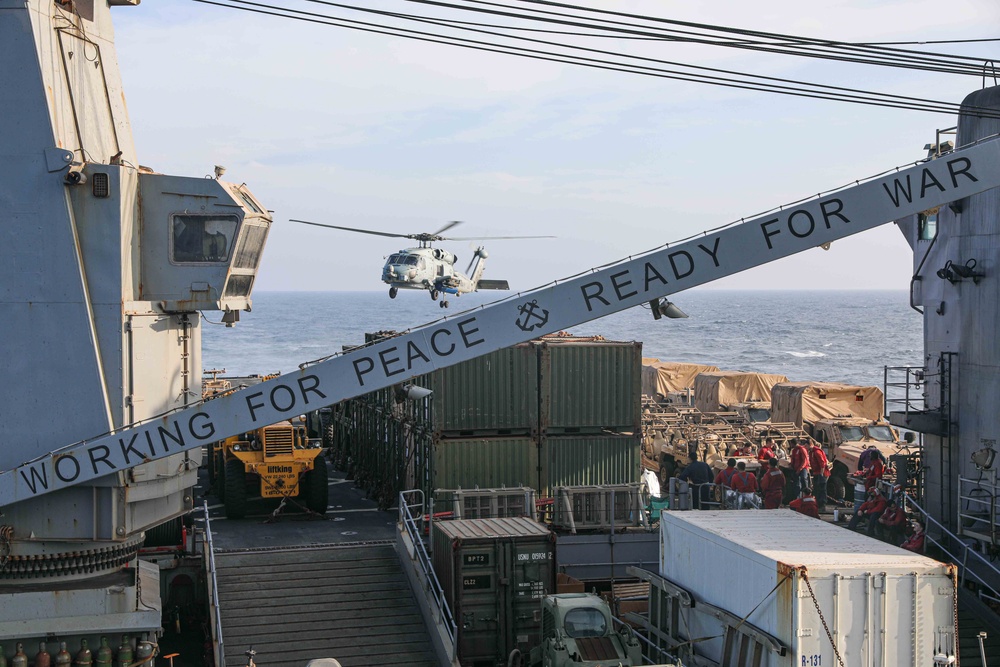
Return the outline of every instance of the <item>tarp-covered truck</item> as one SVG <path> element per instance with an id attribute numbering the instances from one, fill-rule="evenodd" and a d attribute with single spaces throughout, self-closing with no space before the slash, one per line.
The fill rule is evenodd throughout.
<path id="1" fill-rule="evenodd" d="M 833 498 L 850 498 L 853 485 L 848 483 L 847 476 L 856 472 L 861 452 L 873 445 L 888 459 L 890 455 L 907 452 L 907 444 L 900 442 L 898 432 L 884 420 L 884 394 L 878 387 L 825 382 L 785 382 L 772 387 L 772 422 L 792 422 L 804 430 L 822 446 L 832 464 L 829 493 Z"/>
<path id="2" fill-rule="evenodd" d="M 771 388 L 776 384 L 789 381 L 785 375 L 738 371 L 713 371 L 698 374 L 694 381 L 695 407 L 702 412 L 737 411 L 740 406 L 746 407 L 751 404 L 760 410 L 766 410 L 771 398 Z M 752 421 L 761 421 L 759 418 Z"/>
<path id="3" fill-rule="evenodd" d="M 658 400 L 668 399 L 673 395 L 693 389 L 696 377 L 702 373 L 720 371 L 719 367 L 711 365 L 677 362 L 663 361 L 653 358 L 642 358 L 642 393 Z"/>

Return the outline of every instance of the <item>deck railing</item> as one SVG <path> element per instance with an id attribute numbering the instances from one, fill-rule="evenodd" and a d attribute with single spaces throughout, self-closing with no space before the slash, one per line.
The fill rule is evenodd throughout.
<path id="1" fill-rule="evenodd" d="M 415 559 L 420 571 L 424 586 L 442 621 L 454 647 L 457 637 L 457 627 L 441 585 L 434 571 L 431 559 L 423 539 L 423 528 L 425 520 L 424 495 L 422 490 L 416 489 L 400 492 L 398 502 L 400 522 L 414 546 Z"/>
<path id="2" fill-rule="evenodd" d="M 925 530 L 925 552 L 927 543 L 931 544 L 959 568 L 959 581 L 962 586 L 968 581 L 977 584 L 979 597 L 984 600 L 1000 600 L 1000 592 L 994 587 L 995 583 L 988 582 L 983 576 L 990 576 L 994 582 L 1000 581 L 1000 570 L 986 558 L 932 517 L 915 501 L 908 494 L 905 499 L 907 508 L 920 514 Z"/>
<path id="3" fill-rule="evenodd" d="M 206 545 L 204 556 L 207 562 L 206 567 L 208 574 L 209 595 L 211 606 L 211 614 L 214 618 L 213 631 L 214 629 L 213 651 L 216 667 L 225 667 L 225 654 L 218 594 L 217 573 L 214 555 L 214 549 L 207 500 L 203 505 L 203 512 L 205 523 L 205 539 Z"/>

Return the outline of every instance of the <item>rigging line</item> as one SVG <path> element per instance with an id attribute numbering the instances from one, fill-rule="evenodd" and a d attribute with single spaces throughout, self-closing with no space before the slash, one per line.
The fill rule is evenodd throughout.
<path id="1" fill-rule="evenodd" d="M 924 51 L 876 47 L 870 48 L 863 43 L 844 42 L 777 33 L 736 28 L 643 15 L 592 8 L 549 0 L 516 0 L 522 3 L 549 6 L 648 21 L 710 30 L 728 33 L 746 35 L 821 45 L 872 50 L 878 53 L 888 53 L 906 55 L 918 55 L 939 57 L 943 55 Z M 977 57 L 952 54 L 942 54 L 953 59 L 961 60 L 980 61 Z M 468 3 L 498 6 L 506 6 L 486 0 L 460 0 Z M 410 2 L 420 2 L 425 0 L 404 0 Z M 557 15 L 557 12 L 544 12 Z"/>
<path id="2" fill-rule="evenodd" d="M 578 56 L 552 54 L 547 52 L 516 47 L 503 47 L 486 42 L 480 42 L 416 31 L 292 10 L 323 19 L 301 17 L 289 14 L 243 7 L 210 0 L 193 0 L 205 4 L 335 27 L 339 27 L 439 44 L 545 61 L 589 67 L 595 69 L 635 74 L 667 79 L 800 97 L 836 101 L 851 102 L 864 105 L 954 115 L 957 111 L 945 108 L 946 103 L 936 102 L 937 106 L 926 104 L 910 104 L 902 101 L 869 99 L 819 91 L 802 91 L 772 84 L 757 84 L 701 75 L 681 73 L 671 75 L 657 72 L 654 68 L 614 63 L 619 66 L 612 66 Z M 963 110 L 969 115 L 980 117 L 1000 117 L 993 111 L 973 112 L 971 107 Z M 232 0 L 275 9 L 282 9 L 245 0 Z M 376 27 L 359 27 L 350 23 Z M 407 33 L 432 36 L 422 37 Z"/>
<path id="3" fill-rule="evenodd" d="M 981 75 L 981 64 L 948 63 L 939 59 L 932 61 L 925 58 L 926 64 L 920 64 L 840 55 L 835 53 L 800 51 L 789 52 L 775 47 L 802 48 L 802 45 L 756 43 L 742 40 L 725 43 L 717 40 L 732 38 L 707 36 L 703 39 L 694 39 L 666 34 L 662 35 L 637 30 L 634 26 L 627 29 L 554 20 L 490 10 L 477 10 L 445 3 L 422 0 L 409 1 L 465 11 L 474 11 L 516 18 L 602 30 L 639 36 L 619 36 L 620 39 L 640 39 L 646 41 L 666 41 L 701 44 L 711 46 L 734 46 L 751 50 L 788 55 L 793 55 L 860 64 L 872 64 L 882 66 L 974 76 Z M 456 25 L 475 25 L 513 30 L 531 31 L 583 36 L 604 37 L 614 37 L 611 35 L 592 35 L 535 29 L 516 26 L 504 26 L 449 19 L 436 19 Z M 354 6 L 320 2 L 358 11 L 368 11 L 411 20 L 420 20 L 421 17 L 384 10 L 370 10 Z M 699 34 L 683 31 L 671 31 L 695 35 Z M 305 0 L 313 3 L 318 0 Z M 823 46 L 819 48 L 837 48 Z"/>
<path id="4" fill-rule="evenodd" d="M 407 36 L 399 33 L 412 33 L 418 35 L 428 35 L 450 40 L 447 44 L 455 46 L 466 46 L 462 42 L 492 46 L 509 50 L 481 49 L 497 52 L 538 58 L 537 54 L 551 55 L 560 58 L 571 58 L 576 60 L 555 60 L 560 62 L 641 74 L 648 74 L 640 70 L 651 70 L 653 76 L 754 90 L 868 104 L 876 104 L 906 109 L 955 114 L 961 109 L 960 105 L 934 100 L 852 89 L 749 74 L 715 68 L 697 66 L 636 56 L 632 56 L 583 47 L 578 47 L 517 36 L 497 35 L 488 31 L 462 28 L 474 32 L 557 47 L 673 65 L 693 69 L 729 74 L 734 76 L 806 86 L 819 90 L 803 90 L 772 83 L 757 84 L 749 81 L 734 81 L 722 77 L 694 74 L 625 63 L 612 63 L 570 54 L 554 54 L 550 52 L 440 35 L 426 32 L 394 27 L 313 13 L 276 7 L 247 0 L 230 0 L 237 3 L 261 7 L 337 21 L 342 21 L 397 31 L 397 36 Z M 394 16 L 391 12 L 358 8 L 324 0 L 307 0 L 313 3 L 377 14 Z M 417 21 L 439 25 L 434 19 L 421 19 Z M 996 112 L 984 109 L 983 114 L 988 116 Z M 860 94 L 854 95 L 826 91 L 841 91 Z M 607 63 L 616 67 L 601 67 Z M 600 64 L 590 66 L 587 62 Z M 287 14 L 279 15 L 293 18 Z M 525 54 L 517 53 L 524 50 Z"/>
<path id="5" fill-rule="evenodd" d="M 976 76 L 980 73 L 977 66 L 981 59 L 970 56 L 949 56 L 945 54 L 911 55 L 900 49 L 888 50 L 862 46 L 844 42 L 798 38 L 799 43 L 779 43 L 755 42 L 727 37 L 707 35 L 681 30 L 668 30 L 680 34 L 695 35 L 705 38 L 699 39 L 663 36 L 671 41 L 740 48 L 756 51 L 863 64 Z M 529 20 L 577 25 L 566 21 L 514 14 L 497 10 L 485 10 L 452 5 L 431 0 L 407 0 L 405 1 L 515 17 Z M 945 58 L 968 59 L 976 61 L 973 65 L 960 62 L 948 62 Z M 505 6 L 483 0 L 464 0 L 468 2 L 493 6 Z M 603 29 L 625 32 L 637 32 L 633 26 L 627 30 L 599 26 Z M 537 10 L 526 10 L 563 17 L 568 16 L 555 12 L 541 12 Z M 854 51 L 862 55 L 837 55 L 837 51 L 845 52 Z M 604 20 L 609 23 L 620 25 L 631 25 L 620 22 Z M 750 31 L 729 30 L 755 35 Z"/>
<path id="6" fill-rule="evenodd" d="M 981 38 L 979 39 L 966 39 L 944 40 L 903 41 L 893 42 L 873 42 L 857 43 L 858 45 L 869 46 L 898 45 L 933 44 L 972 43 L 996 42 L 1000 40 L 1000 38 Z"/>

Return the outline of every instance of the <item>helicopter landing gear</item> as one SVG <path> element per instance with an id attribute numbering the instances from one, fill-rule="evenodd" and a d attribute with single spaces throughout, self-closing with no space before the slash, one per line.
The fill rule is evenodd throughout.
<path id="1" fill-rule="evenodd" d="M 439 307 L 444 308 L 448 308 L 449 306 L 449 302 L 445 300 L 443 300 L 439 303 Z"/>
<path id="2" fill-rule="evenodd" d="M 438 290 L 434 289 L 433 288 L 430 292 L 430 297 L 431 295 L 432 300 L 437 301 L 439 294 Z"/>
<path id="3" fill-rule="evenodd" d="M 398 293 L 398 288 L 394 287 L 390 287 L 389 291 L 389 295 L 390 299 L 395 299 Z"/>

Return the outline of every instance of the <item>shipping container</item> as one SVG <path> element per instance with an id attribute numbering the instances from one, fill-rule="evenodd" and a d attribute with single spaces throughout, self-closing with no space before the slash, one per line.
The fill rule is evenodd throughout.
<path id="1" fill-rule="evenodd" d="M 436 439 L 431 444 L 432 451 L 430 464 L 434 489 L 481 488 L 492 488 L 525 486 L 537 488 L 539 477 L 537 440 L 527 436 L 515 437 Z"/>
<path id="2" fill-rule="evenodd" d="M 555 592 L 554 538 L 546 526 L 525 518 L 442 521 L 433 524 L 433 566 L 458 627 L 458 661 L 465 667 L 491 667 L 508 664 L 508 658 L 515 648 L 527 657 L 531 647 L 540 644 L 541 624 L 541 597 Z"/>
<path id="3" fill-rule="evenodd" d="M 641 433 L 629 434 L 569 435 L 544 437 L 541 442 L 542 473 L 541 492 L 550 492 L 552 488 L 559 486 L 626 484 L 639 481 L 641 470 Z"/>
<path id="4" fill-rule="evenodd" d="M 445 368 L 417 379 L 414 383 L 432 390 L 434 398 L 433 431 L 446 435 L 502 435 L 529 434 L 538 425 L 538 375 L 535 349 L 528 343 L 504 349 Z"/>
<path id="5" fill-rule="evenodd" d="M 787 510 L 749 511 L 664 512 L 661 517 L 660 575 L 690 592 L 696 610 L 700 602 L 715 606 L 774 638 L 787 649 L 785 655 L 766 650 L 761 666 L 834 666 L 838 664 L 878 667 L 942 664 L 934 655 L 955 656 L 956 606 L 957 593 L 954 567 L 848 530 Z M 690 637 L 709 638 L 699 644 L 702 656 L 721 662 L 724 632 L 720 620 L 711 614 L 691 615 Z M 842 660 L 835 656 L 834 645 Z"/>
<path id="6" fill-rule="evenodd" d="M 594 433 L 602 430 L 639 432 L 641 428 L 640 416 L 642 347 L 640 342 L 621 342 L 590 339 L 558 338 L 546 338 L 534 342 L 538 350 L 539 404 L 539 429 L 542 434 L 567 433 Z"/>

